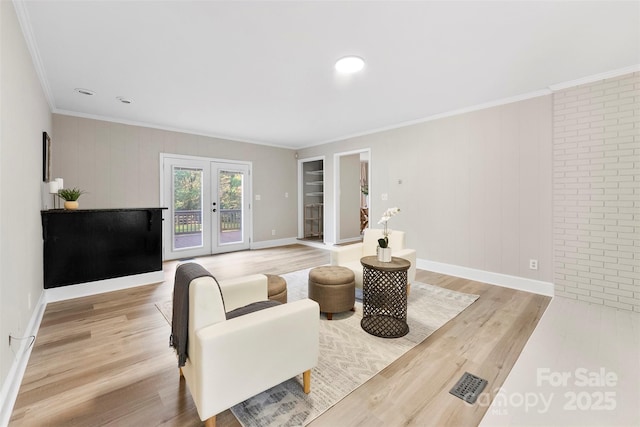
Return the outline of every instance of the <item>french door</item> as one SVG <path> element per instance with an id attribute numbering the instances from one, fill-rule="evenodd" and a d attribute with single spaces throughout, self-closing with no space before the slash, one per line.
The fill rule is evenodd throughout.
<path id="1" fill-rule="evenodd" d="M 250 248 L 250 164 L 228 161 L 162 154 L 161 158 L 162 168 L 162 205 L 168 207 L 164 223 L 164 259 L 180 259 Z"/>

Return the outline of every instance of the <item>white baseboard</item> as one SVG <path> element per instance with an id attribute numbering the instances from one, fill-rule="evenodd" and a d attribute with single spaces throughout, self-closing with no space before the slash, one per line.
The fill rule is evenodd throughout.
<path id="1" fill-rule="evenodd" d="M 16 358 L 10 367 L 2 388 L 0 392 L 0 426 L 5 427 L 8 425 L 11 415 L 28 362 L 33 347 L 30 340 L 20 340 L 21 344 L 16 353 Z M 23 336 L 37 336 L 39 328 L 47 303 L 44 292 L 42 292 L 32 314 Z"/>
<path id="2" fill-rule="evenodd" d="M 324 241 L 307 240 L 296 238 L 287 238 L 283 239 L 271 240 L 266 241 L 256 242 L 251 243 L 250 249 L 262 249 L 283 246 L 289 245 L 298 244 L 315 247 L 322 249 L 327 249 L 331 244 L 323 242 Z"/>
<path id="3" fill-rule="evenodd" d="M 45 289 L 46 302 L 53 302 L 103 293 L 135 287 L 164 281 L 164 271 L 155 271 L 152 272 L 115 278 L 53 288 Z"/>
<path id="4" fill-rule="evenodd" d="M 358 236 L 360 237 L 356 237 L 344 239 L 339 240 L 336 244 L 344 244 L 351 243 L 362 242 L 363 238 L 362 236 Z"/>
<path id="5" fill-rule="evenodd" d="M 297 239 L 296 239 L 295 243 L 298 244 L 304 245 L 321 249 L 329 249 L 329 247 L 333 245 L 322 241 L 305 240 Z"/>
<path id="6" fill-rule="evenodd" d="M 271 240 L 256 242 L 252 242 L 250 246 L 251 249 L 258 249 L 271 248 L 273 247 L 289 245 L 293 244 L 300 243 L 296 238 L 286 238 L 284 239 Z"/>
<path id="7" fill-rule="evenodd" d="M 60 287 L 45 289 L 42 293 L 25 332 L 25 336 L 37 335 L 42 318 L 48 303 L 130 288 L 164 281 L 164 271 L 146 273 Z M 4 427 L 8 425 L 10 418 L 28 362 L 32 348 L 29 340 L 24 340 L 16 354 L 19 355 L 10 368 L 9 372 L 0 392 L 0 426 Z"/>
<path id="8" fill-rule="evenodd" d="M 416 263 L 417 268 L 458 277 L 474 280 L 480 282 L 487 283 L 513 289 L 544 295 L 554 297 L 554 287 L 553 283 L 497 273 L 465 267 L 420 259 L 418 259 Z"/>

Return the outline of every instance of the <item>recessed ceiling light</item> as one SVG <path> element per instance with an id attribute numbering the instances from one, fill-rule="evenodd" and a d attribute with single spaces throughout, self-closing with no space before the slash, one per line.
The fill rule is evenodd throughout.
<path id="1" fill-rule="evenodd" d="M 129 98 L 125 98 L 125 97 L 120 96 L 116 98 L 116 99 L 122 103 L 127 104 L 132 104 L 133 102 L 133 100 Z"/>
<path id="2" fill-rule="evenodd" d="M 355 73 L 363 69 L 364 65 L 364 61 L 362 58 L 355 56 L 347 56 L 338 60 L 335 65 L 335 69 L 339 72 L 344 73 Z"/>
<path id="3" fill-rule="evenodd" d="M 91 90 L 82 88 L 75 88 L 74 90 L 79 93 L 84 95 L 91 96 L 95 94 L 95 92 Z"/>

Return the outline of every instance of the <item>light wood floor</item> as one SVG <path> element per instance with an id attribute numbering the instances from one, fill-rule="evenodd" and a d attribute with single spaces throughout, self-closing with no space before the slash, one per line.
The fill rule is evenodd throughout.
<path id="1" fill-rule="evenodd" d="M 165 283 L 48 304 L 10 421 L 10 426 L 197 426 L 201 424 L 184 381 L 179 380 L 175 356 L 168 342 L 170 327 L 154 305 L 171 297 L 175 261 L 164 264 Z M 481 295 L 478 300 L 458 316 L 314 421 L 311 427 L 324 426 L 478 425 L 486 410 L 487 406 L 469 405 L 447 393 L 466 370 L 487 380 L 492 391 L 502 384 L 549 302 L 550 298 L 472 281 L 418 270 L 417 280 L 451 289 Z M 300 245 L 227 254 L 198 259 L 220 279 L 257 272 L 279 274 L 328 263 L 327 251 Z M 218 427 L 240 426 L 228 409 L 217 417 Z"/>
<path id="2" fill-rule="evenodd" d="M 503 386 L 503 397 L 495 399 L 481 423 L 481 427 L 512 426 L 542 426 L 551 427 L 578 426 L 639 427 L 640 421 L 640 313 L 560 297 L 556 297 L 551 302 Z M 557 377 L 563 375 L 564 380 L 555 382 L 548 380 L 552 373 Z M 587 377 L 599 380 L 586 384 L 582 381 Z M 524 395 L 526 404 L 518 399 Z M 580 401 L 579 405 L 573 401 L 574 397 Z M 606 382 L 600 378 L 610 378 Z"/>

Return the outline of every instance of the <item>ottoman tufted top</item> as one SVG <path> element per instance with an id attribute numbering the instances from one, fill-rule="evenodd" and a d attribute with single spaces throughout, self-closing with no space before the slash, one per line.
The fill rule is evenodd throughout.
<path id="1" fill-rule="evenodd" d="M 274 295 L 286 291 L 287 285 L 285 279 L 277 275 L 265 274 L 268 279 L 268 295 Z"/>
<path id="2" fill-rule="evenodd" d="M 354 272 L 348 268 L 339 266 L 322 266 L 320 267 L 316 267 L 310 270 L 309 275 L 309 280 L 318 283 L 326 285 L 337 285 L 349 283 L 355 280 Z"/>

